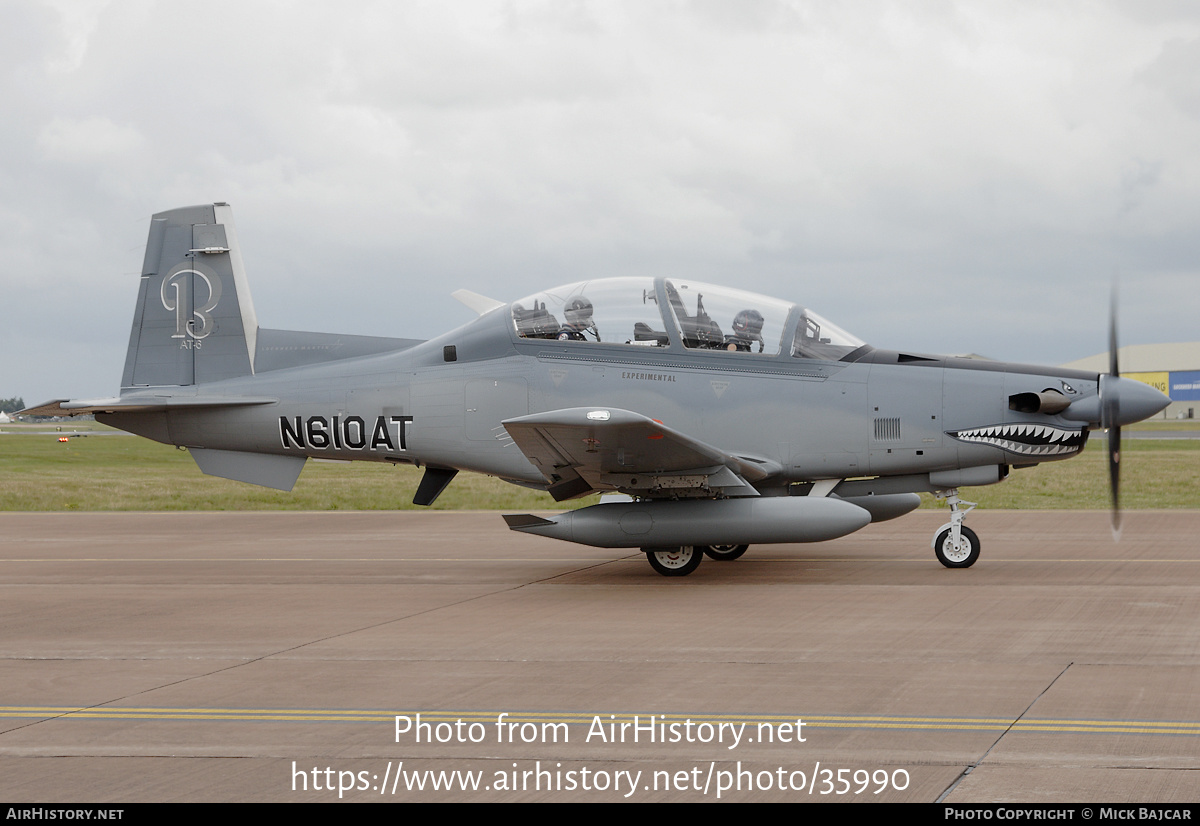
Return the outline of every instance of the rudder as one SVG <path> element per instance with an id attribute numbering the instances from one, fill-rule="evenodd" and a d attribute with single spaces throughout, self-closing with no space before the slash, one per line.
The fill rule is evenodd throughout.
<path id="1" fill-rule="evenodd" d="M 146 387 L 192 385 L 253 374 L 258 326 L 246 279 L 229 205 L 221 203 L 179 208 L 153 215 L 122 383 L 122 390 Z"/>

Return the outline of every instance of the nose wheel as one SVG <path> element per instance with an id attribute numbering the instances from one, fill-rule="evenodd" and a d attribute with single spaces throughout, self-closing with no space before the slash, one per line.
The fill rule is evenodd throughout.
<path id="1" fill-rule="evenodd" d="M 974 531 L 962 524 L 967 513 L 976 507 L 976 503 L 966 501 L 959 498 L 957 489 L 937 492 L 935 497 L 946 499 L 951 509 L 951 521 L 937 530 L 932 545 L 939 562 L 949 568 L 967 568 L 974 564 L 980 555 L 981 545 L 979 538 Z M 959 505 L 968 505 L 964 510 Z"/>
<path id="2" fill-rule="evenodd" d="M 980 552 L 980 542 L 974 531 L 964 526 L 960 526 L 960 534 L 956 543 L 951 528 L 946 528 L 939 532 L 934 542 L 934 550 L 939 561 L 945 566 L 951 568 L 963 568 L 970 567 L 978 559 Z"/>

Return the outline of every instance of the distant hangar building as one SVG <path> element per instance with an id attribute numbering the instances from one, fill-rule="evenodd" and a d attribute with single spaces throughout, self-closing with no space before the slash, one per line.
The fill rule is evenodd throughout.
<path id="1" fill-rule="evenodd" d="M 1155 387 L 1169 396 L 1171 403 L 1157 418 L 1178 419 L 1193 419 L 1200 404 L 1200 342 L 1132 345 L 1119 348 L 1119 363 L 1122 376 L 1141 381 Z M 1093 356 L 1067 363 L 1064 367 L 1104 373 L 1108 372 L 1109 353 L 1105 352 Z"/>

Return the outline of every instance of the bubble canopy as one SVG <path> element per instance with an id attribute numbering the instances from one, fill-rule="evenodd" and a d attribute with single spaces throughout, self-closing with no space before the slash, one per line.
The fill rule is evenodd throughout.
<path id="1" fill-rule="evenodd" d="M 836 360 L 865 345 L 863 341 L 800 305 L 729 287 L 665 278 L 618 277 L 573 283 L 533 294 L 509 305 L 513 328 L 518 338 L 597 344 L 718 351 L 744 355 L 775 356 L 785 353 L 793 357 Z"/>

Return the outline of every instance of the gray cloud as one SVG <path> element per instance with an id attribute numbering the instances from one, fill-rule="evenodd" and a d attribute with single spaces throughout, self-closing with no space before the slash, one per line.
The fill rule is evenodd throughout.
<path id="1" fill-rule="evenodd" d="M 1015 360 L 1059 362 L 1104 349 L 1108 280 L 1120 271 L 1128 306 L 1122 316 L 1126 341 L 1195 340 L 1200 207 L 1197 43 L 1200 17 L 1188 4 L 875 4 L 670 2 L 210 3 L 191 7 L 147 0 L 125 3 L 21 3 L 0 39 L 0 101 L 6 112 L 0 171 L 0 396 L 106 395 L 116 392 L 149 214 L 211 199 L 232 202 L 260 317 L 269 326 L 428 337 L 470 318 L 447 294 L 459 285 L 508 300 L 560 282 L 606 275 L 667 274 L 718 281 L 802 301 L 873 344 L 945 352 L 977 351 Z"/>

